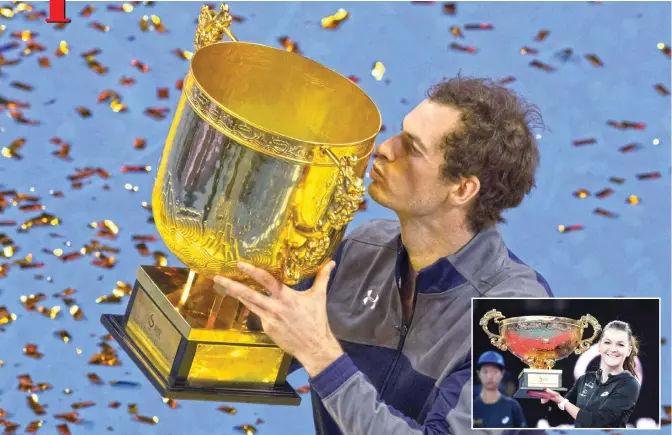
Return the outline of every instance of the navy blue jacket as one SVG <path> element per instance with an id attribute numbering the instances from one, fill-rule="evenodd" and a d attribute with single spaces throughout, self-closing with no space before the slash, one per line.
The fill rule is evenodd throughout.
<path id="1" fill-rule="evenodd" d="M 390 220 L 373 220 L 355 229 L 343 240 L 334 257 L 337 267 L 332 273 L 327 296 L 327 308 L 330 327 L 345 351 L 344 355 L 311 380 L 316 433 L 327 435 L 397 435 L 490 433 L 471 429 L 472 371 L 471 342 L 471 298 L 476 297 L 552 297 L 547 282 L 535 271 L 518 260 L 506 247 L 498 230 L 492 227 L 479 233 L 457 253 L 440 259 L 419 272 L 416 279 L 413 318 L 407 329 L 402 322 L 401 288 L 408 257 L 401 240 L 399 222 Z M 507 431 L 511 435 L 519 432 Z"/>

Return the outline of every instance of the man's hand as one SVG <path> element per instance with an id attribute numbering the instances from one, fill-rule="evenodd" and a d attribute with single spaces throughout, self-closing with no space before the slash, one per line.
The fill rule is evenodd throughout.
<path id="1" fill-rule="evenodd" d="M 219 276 L 214 278 L 215 283 L 224 288 L 227 294 L 237 299 L 251 311 L 260 317 L 264 331 L 279 347 L 299 360 L 312 378 L 315 376 L 343 354 L 342 348 L 330 329 L 327 318 L 326 301 L 326 291 L 331 272 L 335 266 L 335 262 L 331 261 L 318 272 L 312 288 L 306 291 L 296 291 L 284 285 L 269 273 L 263 270 L 242 262 L 238 264 L 239 269 L 248 275 L 268 290 L 269 295 L 265 295 L 238 282 Z"/>

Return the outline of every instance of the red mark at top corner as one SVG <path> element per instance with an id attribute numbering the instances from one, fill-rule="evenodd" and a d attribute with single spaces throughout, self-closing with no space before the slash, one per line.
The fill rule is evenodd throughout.
<path id="1" fill-rule="evenodd" d="M 46 19 L 46 23 L 70 23 L 71 20 L 65 16 L 66 0 L 49 0 L 49 15 Z"/>

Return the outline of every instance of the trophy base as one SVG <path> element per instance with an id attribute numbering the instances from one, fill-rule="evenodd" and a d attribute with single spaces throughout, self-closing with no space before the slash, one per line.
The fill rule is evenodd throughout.
<path id="1" fill-rule="evenodd" d="M 519 388 L 516 392 L 513 397 L 519 399 L 540 399 L 533 394 L 543 392 L 546 388 L 554 391 L 561 392 L 567 391 L 567 388 L 562 387 L 562 370 L 536 369 L 524 369 L 519 375 Z"/>
<path id="2" fill-rule="evenodd" d="M 107 330 L 155 388 L 164 398 L 207 401 L 286 405 L 298 406 L 302 400 L 297 392 L 286 382 L 280 386 L 275 386 L 270 389 L 266 388 L 256 389 L 249 387 L 212 387 L 208 388 L 173 385 L 156 369 L 130 337 L 123 330 L 123 315 L 101 315 L 101 322 Z"/>
<path id="3" fill-rule="evenodd" d="M 102 315 L 101 322 L 164 398 L 287 405 L 299 406 L 301 398 L 286 381 L 292 357 L 281 349 L 263 332 L 259 319 L 233 298 L 220 296 L 215 290 L 212 280 L 199 277 L 185 268 L 140 266 L 125 315 Z"/>

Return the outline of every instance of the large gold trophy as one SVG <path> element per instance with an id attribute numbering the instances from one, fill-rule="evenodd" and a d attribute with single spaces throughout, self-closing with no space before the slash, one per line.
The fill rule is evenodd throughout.
<path id="1" fill-rule="evenodd" d="M 503 351 L 508 350 L 530 367 L 519 373 L 519 388 L 513 396 L 517 398 L 537 398 L 544 397 L 543 392 L 546 388 L 556 391 L 566 391 L 567 388 L 562 387 L 562 370 L 553 369 L 556 362 L 565 358 L 573 352 L 578 355 L 588 350 L 602 329 L 597 320 L 589 314 L 583 315 L 579 321 L 568 318 L 549 316 L 528 316 L 505 318 L 501 312 L 494 309 L 487 312 L 478 323 L 488 336 L 492 345 Z M 499 335 L 489 331 L 488 324 L 491 319 L 499 326 Z M 593 328 L 593 336 L 582 340 L 584 330 L 590 326 Z"/>
<path id="2" fill-rule="evenodd" d="M 159 164 L 152 197 L 155 223 L 167 247 L 188 267 L 180 268 L 140 266 L 130 301 L 124 316 L 103 315 L 101 321 L 163 397 L 170 398 L 298 405 L 301 398 L 285 380 L 292 356 L 285 353 L 263 332 L 259 319 L 234 298 L 220 296 L 214 289 L 213 276 L 222 275 L 265 291 L 235 267 L 239 259 L 261 267 L 290 287 L 314 275 L 330 259 L 362 201 L 365 190 L 362 179 L 381 126 L 381 116 L 374 102 L 352 81 L 315 62 L 297 54 L 267 46 L 238 41 L 229 29 L 232 19 L 227 6 L 222 4 L 219 13 L 203 6 L 196 31 L 195 52 Z M 231 42 L 220 42 L 225 34 Z"/>

